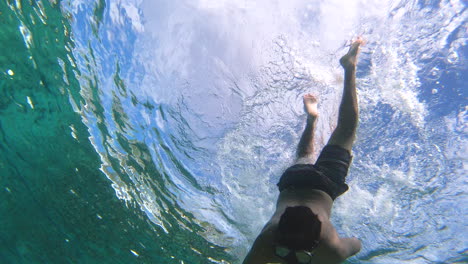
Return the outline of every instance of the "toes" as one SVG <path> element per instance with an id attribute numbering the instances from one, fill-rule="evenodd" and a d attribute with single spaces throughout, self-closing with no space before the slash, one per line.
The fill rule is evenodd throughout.
<path id="1" fill-rule="evenodd" d="M 360 39 L 352 43 L 350 49 L 350 53 L 356 53 L 359 49 L 361 45 L 364 42 Z"/>
<path id="2" fill-rule="evenodd" d="M 303 98 L 304 104 L 316 104 L 318 101 L 316 96 L 312 94 L 305 94 Z"/>

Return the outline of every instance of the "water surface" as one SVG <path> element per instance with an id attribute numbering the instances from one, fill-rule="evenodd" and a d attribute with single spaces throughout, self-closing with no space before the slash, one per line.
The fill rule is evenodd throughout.
<path id="1" fill-rule="evenodd" d="M 159 0 L 19 1 L 5 0 L 0 3 L 0 41 L 4 50 L 0 55 L 0 219 L 0 260 L 4 263 L 240 263 L 263 225 L 271 217 L 278 192 L 275 185 L 282 171 L 291 164 L 305 119 L 300 98 L 304 93 L 313 92 L 320 98 L 316 146 L 318 150 L 325 144 L 335 124 L 342 86 L 342 72 L 337 60 L 346 52 L 351 37 L 361 35 L 366 39 L 358 67 L 358 83 L 361 117 L 353 164 L 348 177 L 350 190 L 336 201 L 332 218 L 341 236 L 358 236 L 363 242 L 363 250 L 346 263 L 467 263 L 466 218 L 467 89 L 467 13 L 464 1 L 260 1 L 163 1 Z"/>

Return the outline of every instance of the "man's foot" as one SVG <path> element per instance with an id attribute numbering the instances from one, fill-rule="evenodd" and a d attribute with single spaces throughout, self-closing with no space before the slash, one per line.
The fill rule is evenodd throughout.
<path id="1" fill-rule="evenodd" d="M 364 40 L 360 37 L 359 37 L 354 41 L 353 41 L 347 54 L 343 56 L 340 60 L 340 63 L 344 69 L 346 69 L 355 68 L 357 63 L 357 56 L 359 52 L 360 45 L 364 43 Z"/>
<path id="2" fill-rule="evenodd" d="M 313 96 L 315 95 L 309 93 L 303 96 L 303 100 L 305 112 L 308 114 L 309 120 L 310 118 L 313 122 L 318 116 L 318 111 L 317 106 L 318 102 L 316 96 Z"/>

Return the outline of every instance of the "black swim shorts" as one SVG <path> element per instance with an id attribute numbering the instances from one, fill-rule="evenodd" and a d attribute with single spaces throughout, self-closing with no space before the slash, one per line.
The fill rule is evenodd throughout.
<path id="1" fill-rule="evenodd" d="M 303 187 L 314 188 L 325 192 L 330 195 L 333 200 L 348 190 L 348 186 L 345 182 L 345 178 L 347 174 L 352 158 L 352 157 L 349 151 L 339 146 L 333 145 L 326 145 L 323 149 L 315 164 L 297 164 L 290 167 L 283 173 L 277 185 L 280 191 L 280 192 L 288 188 L 293 187 L 298 188 Z"/>

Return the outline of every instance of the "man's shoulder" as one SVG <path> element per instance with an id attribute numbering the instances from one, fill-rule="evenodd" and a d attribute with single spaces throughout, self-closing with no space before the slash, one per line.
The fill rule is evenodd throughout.
<path id="1" fill-rule="evenodd" d="M 322 222 L 322 227 L 319 245 L 315 251 L 315 255 L 318 263 L 340 263 L 349 257 L 354 254 L 349 254 L 352 252 L 349 241 L 346 239 L 340 238 L 335 228 L 327 217 Z"/>
<path id="2" fill-rule="evenodd" d="M 339 237 L 336 231 L 333 226 L 331 226 L 332 230 L 328 230 L 324 236 L 321 241 L 322 245 L 321 251 L 331 260 L 333 260 L 339 263 L 352 256 L 359 252 L 361 248 L 361 242 L 356 238 L 343 238 Z"/>
<path id="3" fill-rule="evenodd" d="M 265 226 L 254 242 L 248 254 L 244 260 L 243 264 L 249 264 L 268 263 L 274 261 L 278 261 L 274 254 L 273 247 L 273 233 L 277 225 L 273 222 L 268 222 Z"/>

